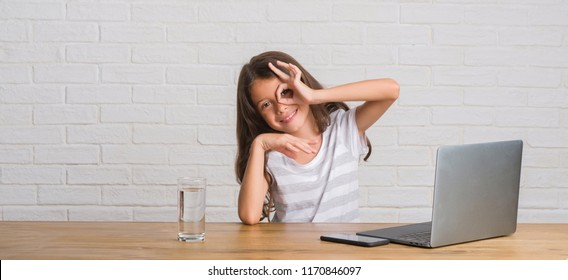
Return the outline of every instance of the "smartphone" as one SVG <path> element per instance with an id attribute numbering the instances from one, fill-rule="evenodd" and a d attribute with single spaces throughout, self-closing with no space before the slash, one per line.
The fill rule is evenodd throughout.
<path id="1" fill-rule="evenodd" d="M 373 237 L 361 236 L 354 234 L 349 234 L 339 233 L 335 234 L 323 235 L 319 238 L 323 241 L 327 241 L 347 244 L 368 247 L 372 247 L 381 245 L 385 245 L 389 243 L 389 240 L 387 239 Z"/>

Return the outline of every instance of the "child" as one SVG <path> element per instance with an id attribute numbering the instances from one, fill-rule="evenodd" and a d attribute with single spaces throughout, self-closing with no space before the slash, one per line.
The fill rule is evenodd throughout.
<path id="1" fill-rule="evenodd" d="M 270 218 L 270 211 L 275 211 L 272 221 L 279 222 L 347 222 L 358 221 L 358 165 L 360 156 L 367 154 L 366 160 L 370 153 L 370 146 L 364 132 L 378 120 L 399 96 L 399 85 L 393 79 L 379 79 L 362 81 L 325 89 L 293 57 L 281 52 L 267 52 L 256 56 L 243 66 L 239 77 L 237 91 L 237 128 L 238 152 L 235 166 L 238 180 L 241 185 L 238 202 L 238 215 L 244 224 L 256 224 L 265 217 Z M 366 101 L 354 110 L 350 110 L 344 101 Z"/>

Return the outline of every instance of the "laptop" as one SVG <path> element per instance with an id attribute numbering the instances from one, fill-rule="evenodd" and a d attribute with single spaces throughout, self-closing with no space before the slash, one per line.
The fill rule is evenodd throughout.
<path id="1" fill-rule="evenodd" d="M 358 232 L 357 235 L 385 238 L 395 243 L 431 248 L 509 235 L 516 231 L 523 141 L 519 140 L 448 146 L 438 147 L 435 175 L 432 220 L 429 222 Z"/>

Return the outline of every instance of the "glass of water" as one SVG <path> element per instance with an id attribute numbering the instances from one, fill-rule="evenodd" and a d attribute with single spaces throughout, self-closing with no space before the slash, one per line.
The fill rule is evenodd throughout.
<path id="1" fill-rule="evenodd" d="M 201 178 L 183 177 L 178 179 L 178 241 L 191 242 L 203 241 L 205 238 L 205 225 L 206 193 L 206 178 Z"/>

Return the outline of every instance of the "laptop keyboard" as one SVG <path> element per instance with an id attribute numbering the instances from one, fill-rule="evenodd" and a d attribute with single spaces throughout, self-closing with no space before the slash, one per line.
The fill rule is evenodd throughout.
<path id="1" fill-rule="evenodd" d="M 426 231 L 424 232 L 420 232 L 407 234 L 399 236 L 396 238 L 398 239 L 410 242 L 422 244 L 428 244 L 430 241 L 431 237 L 431 233 L 430 231 Z"/>

